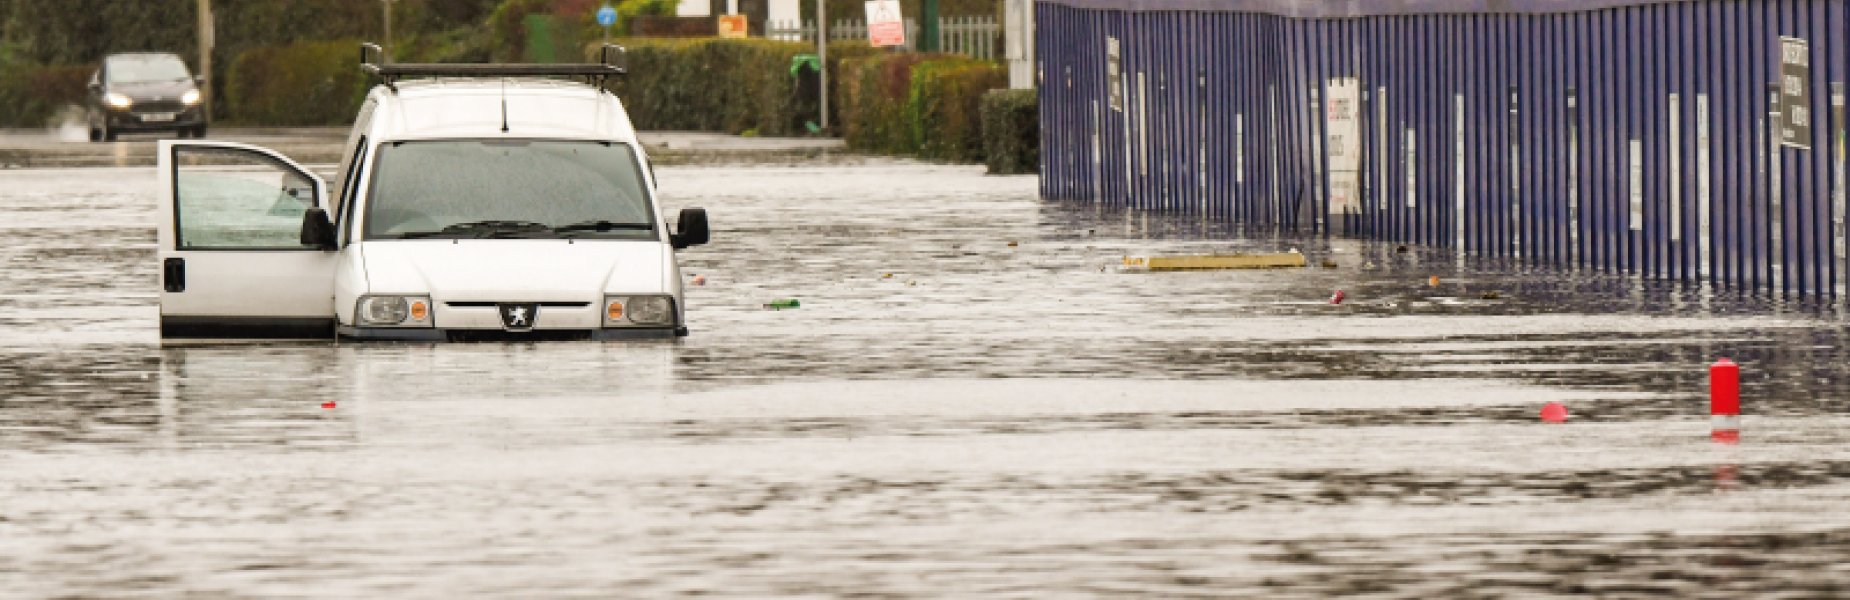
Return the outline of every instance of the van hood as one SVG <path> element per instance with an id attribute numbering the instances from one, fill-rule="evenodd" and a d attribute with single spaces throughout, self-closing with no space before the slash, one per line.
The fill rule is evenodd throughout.
<path id="1" fill-rule="evenodd" d="M 447 239 L 443 240 L 401 240 L 365 242 L 362 251 L 370 294 L 431 294 L 436 301 L 483 301 L 506 302 L 568 301 L 599 302 L 605 293 L 663 293 L 665 244 L 658 241 L 568 240 Z"/>

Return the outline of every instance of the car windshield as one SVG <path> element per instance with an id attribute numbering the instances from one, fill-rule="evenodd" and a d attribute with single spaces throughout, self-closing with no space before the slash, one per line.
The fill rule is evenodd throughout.
<path id="1" fill-rule="evenodd" d="M 543 238 L 580 237 L 628 239 L 656 239 L 653 213 L 636 156 L 628 145 L 602 142 L 457 140 L 384 143 L 375 160 L 365 223 L 365 239 L 464 238 Z"/>
<path id="2" fill-rule="evenodd" d="M 107 71 L 109 82 L 116 83 L 168 82 L 186 80 L 191 77 L 184 63 L 175 56 L 120 56 L 109 58 Z"/>

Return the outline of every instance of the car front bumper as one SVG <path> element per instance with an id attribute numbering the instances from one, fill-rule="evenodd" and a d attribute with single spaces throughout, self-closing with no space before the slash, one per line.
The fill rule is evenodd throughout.
<path id="1" fill-rule="evenodd" d="M 203 110 L 199 107 L 195 106 L 168 113 L 153 111 L 109 109 L 105 111 L 105 118 L 108 126 L 112 129 L 127 131 L 138 130 L 164 130 L 193 127 L 206 124 Z M 151 115 L 171 114 L 173 118 L 166 120 L 150 120 Z"/>
<path id="2" fill-rule="evenodd" d="M 436 342 L 463 341 L 545 341 L 581 339 L 595 341 L 639 340 L 650 339 L 671 339 L 688 335 L 686 327 L 670 328 L 609 328 L 585 330 L 563 329 L 542 329 L 523 331 L 508 331 L 500 329 L 463 329 L 364 327 L 338 326 L 335 331 L 340 338 L 379 341 Z"/>

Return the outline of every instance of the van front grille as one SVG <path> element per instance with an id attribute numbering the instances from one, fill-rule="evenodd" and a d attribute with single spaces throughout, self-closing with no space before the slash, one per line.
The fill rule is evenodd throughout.
<path id="1" fill-rule="evenodd" d="M 446 306 L 457 308 L 492 308 L 501 303 L 494 302 L 458 301 L 456 302 L 445 302 Z M 591 302 L 539 302 L 538 305 L 542 307 L 581 308 L 590 306 Z"/>

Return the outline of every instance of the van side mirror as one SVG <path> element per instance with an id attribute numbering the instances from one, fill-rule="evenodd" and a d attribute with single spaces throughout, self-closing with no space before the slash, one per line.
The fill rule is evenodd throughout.
<path id="1" fill-rule="evenodd" d="M 671 244 L 675 250 L 708 243 L 710 235 L 706 211 L 701 208 L 687 208 L 681 210 L 677 224 L 676 231 L 670 235 Z"/>
<path id="2" fill-rule="evenodd" d="M 304 214 L 303 223 L 299 242 L 304 246 L 314 247 L 321 250 L 334 250 L 336 245 L 336 231 L 327 213 L 323 208 L 316 207 L 307 209 Z"/>

